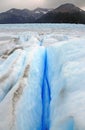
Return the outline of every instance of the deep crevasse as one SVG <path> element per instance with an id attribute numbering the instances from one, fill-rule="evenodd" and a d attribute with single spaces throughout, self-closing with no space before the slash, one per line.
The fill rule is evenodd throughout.
<path id="1" fill-rule="evenodd" d="M 33 36 L 28 44 L 27 43 L 23 44 L 22 43 L 14 48 L 9 48 L 10 52 L 3 54 L 4 50 L 2 52 L 2 59 L 4 56 L 6 60 L 1 63 L 0 68 L 0 124 L 0 130 L 78 130 L 85 130 L 85 126 L 84 122 L 85 112 L 84 113 L 85 107 L 85 79 L 85 44 L 80 44 L 85 42 L 85 40 L 72 40 L 65 42 L 48 46 L 40 46 L 35 43 L 42 44 L 34 37 L 34 45 L 28 45 L 32 42 L 33 44 Z"/>

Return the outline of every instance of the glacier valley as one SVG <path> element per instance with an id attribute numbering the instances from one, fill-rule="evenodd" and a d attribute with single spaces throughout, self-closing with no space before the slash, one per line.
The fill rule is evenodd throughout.
<path id="1" fill-rule="evenodd" d="M 85 25 L 67 24 L 18 24 L 12 25 L 0 25 L 0 130 L 85 130 L 85 120 L 84 122 L 85 116 Z"/>

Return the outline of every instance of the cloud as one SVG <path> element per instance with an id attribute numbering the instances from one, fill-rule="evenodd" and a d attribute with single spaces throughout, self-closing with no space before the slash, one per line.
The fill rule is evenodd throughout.
<path id="1" fill-rule="evenodd" d="M 72 3 L 80 7 L 81 7 L 85 6 L 85 0 L 47 0 L 46 2 L 46 6 L 50 7 L 48 6 L 53 7 L 51 6 L 56 7 L 57 7 L 62 4 L 67 3 Z"/>
<path id="2" fill-rule="evenodd" d="M 32 0 L 34 1 L 30 0 L 0 0 L 0 11 L 5 11 L 11 8 L 25 8 L 32 9 L 38 7 L 44 7 L 51 8 L 55 8 L 62 4 L 67 3 L 72 3 L 82 8 L 85 7 L 85 0 Z"/>

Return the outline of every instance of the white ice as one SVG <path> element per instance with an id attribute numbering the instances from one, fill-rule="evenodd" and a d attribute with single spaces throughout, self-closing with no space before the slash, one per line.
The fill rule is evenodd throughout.
<path id="1" fill-rule="evenodd" d="M 84 121 L 85 115 L 85 25 L 65 24 L 40 24 L 29 24 L 12 25 L 0 25 L 0 130 L 85 130 L 85 125 Z"/>

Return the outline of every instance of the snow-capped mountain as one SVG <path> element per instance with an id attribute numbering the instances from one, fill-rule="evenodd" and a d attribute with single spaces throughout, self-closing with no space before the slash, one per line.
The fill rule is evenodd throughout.
<path id="1" fill-rule="evenodd" d="M 37 8 L 33 10 L 32 13 L 34 14 L 32 14 L 35 18 L 36 19 L 37 19 L 44 15 L 45 13 L 46 15 L 49 11 L 53 10 L 51 9 L 39 8 Z"/>
<path id="2" fill-rule="evenodd" d="M 39 13 L 46 14 L 47 12 L 53 10 L 51 9 L 39 8 L 37 8 L 32 11 L 35 13 Z"/>

